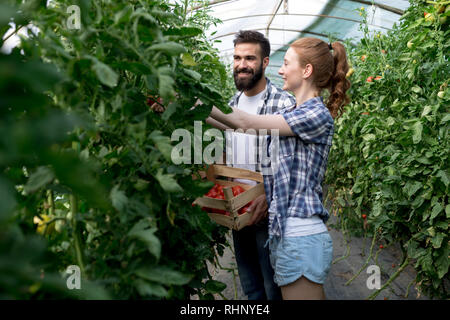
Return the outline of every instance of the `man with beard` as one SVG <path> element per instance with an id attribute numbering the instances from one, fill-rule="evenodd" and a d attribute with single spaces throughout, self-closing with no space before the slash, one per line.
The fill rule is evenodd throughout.
<path id="1" fill-rule="evenodd" d="M 272 84 L 270 80 L 265 77 L 265 70 L 269 63 L 270 44 L 263 34 L 256 31 L 239 31 L 234 40 L 234 68 L 233 72 L 235 84 L 238 91 L 228 105 L 253 114 L 272 114 L 277 111 L 295 104 L 295 100 L 293 96 Z M 248 226 L 238 231 L 233 230 L 233 240 L 237 265 L 242 288 L 249 300 L 281 300 L 281 291 L 274 281 L 273 277 L 274 273 L 269 260 L 269 248 L 265 245 L 268 238 L 268 225 L 266 196 L 262 195 L 255 199 L 248 210 L 253 214 Z M 227 150 L 232 150 L 231 155 L 227 153 L 227 163 L 231 162 L 232 166 L 260 172 L 260 156 L 257 151 L 262 140 L 253 135 L 235 132 L 231 133 L 226 133 Z M 227 129 L 221 124 L 208 117 L 207 122 L 218 128 Z M 253 184 L 256 182 L 250 180 L 234 179 L 240 183 Z"/>

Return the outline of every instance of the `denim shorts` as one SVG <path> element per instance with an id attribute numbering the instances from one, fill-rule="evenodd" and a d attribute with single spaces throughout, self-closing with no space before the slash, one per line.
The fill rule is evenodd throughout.
<path id="1" fill-rule="evenodd" d="M 306 236 L 290 237 L 284 237 L 280 242 L 280 237 L 275 236 L 269 241 L 270 257 L 270 261 L 275 272 L 274 279 L 278 286 L 284 286 L 294 282 L 302 276 L 313 282 L 320 284 L 324 283 L 330 269 L 332 260 L 333 252 L 332 240 L 328 232 L 320 233 Z"/>

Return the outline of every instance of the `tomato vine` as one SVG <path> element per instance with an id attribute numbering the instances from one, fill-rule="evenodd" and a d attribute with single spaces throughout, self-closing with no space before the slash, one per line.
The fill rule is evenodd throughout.
<path id="1" fill-rule="evenodd" d="M 1 100 L 0 187 L 2 194 L 0 209 L 0 284 L 2 297 L 38 299 L 56 297 L 135 299 L 187 299 L 197 293 L 201 299 L 210 299 L 224 288 L 224 284 L 211 280 L 205 261 L 214 263 L 225 247 L 227 229 L 212 222 L 201 209 L 188 204 L 207 191 L 212 185 L 191 177 L 200 169 L 199 165 L 174 165 L 171 160 L 171 134 L 177 127 L 193 131 L 195 120 L 204 120 L 213 104 L 225 110 L 232 91 L 226 68 L 220 61 L 217 50 L 206 40 L 205 29 L 219 21 L 209 16 L 206 8 L 191 12 L 187 8 L 193 3 L 175 4 L 161 0 L 116 2 L 103 0 L 53 1 L 47 5 L 45 1 L 10 1 L 1 5 L 0 31 L 6 32 L 10 16 L 18 26 L 31 22 L 40 32 L 32 33 L 9 55 L 0 54 L 0 90 Z M 79 291 L 67 290 L 64 275 L 68 265 L 76 265 L 81 269 L 82 287 Z M 71 4 L 80 7 L 81 21 L 79 30 L 68 28 L 68 8 Z M 153 112 L 146 103 L 149 96 L 161 98 L 166 108 L 162 116 Z M 190 110 L 198 98 L 206 104 L 194 111 Z M 26 256 L 30 252 L 22 247 L 35 248 L 33 255 Z"/>
<path id="2" fill-rule="evenodd" d="M 449 23 L 450 7 L 440 0 L 434 3 L 414 0 L 393 29 L 384 34 L 369 32 L 366 11 L 360 10 L 366 22 L 360 26 L 365 35 L 356 45 L 348 45 L 353 72 L 348 75 L 352 83 L 350 92 L 352 102 L 347 106 L 343 115 L 336 123 L 336 130 L 327 173 L 327 182 L 330 186 L 329 199 L 333 199 L 335 210 L 342 210 L 340 217 L 347 229 L 356 235 L 376 232 L 377 237 L 390 244 L 399 243 L 404 254 L 399 271 L 403 270 L 405 262 L 412 262 L 417 272 L 416 283 L 419 289 L 430 297 L 448 298 L 448 274 L 450 249 L 448 228 L 450 220 L 449 187 L 450 181 L 449 162 L 449 109 L 450 93 L 448 89 L 450 69 L 449 59 Z M 366 215 L 366 219 L 361 219 L 362 214 Z M 424 12 L 430 14 L 425 19 Z"/>

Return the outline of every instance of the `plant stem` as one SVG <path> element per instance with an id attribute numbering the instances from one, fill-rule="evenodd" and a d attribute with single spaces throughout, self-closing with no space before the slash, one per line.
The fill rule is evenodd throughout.
<path id="1" fill-rule="evenodd" d="M 407 288 L 406 293 L 404 297 L 407 298 L 408 298 L 411 285 L 414 283 L 415 283 L 415 279 L 414 279 L 408 284 Z"/>
<path id="2" fill-rule="evenodd" d="M 16 34 L 17 34 L 17 32 L 24 26 L 22 25 L 18 25 L 14 31 L 4 39 L 2 40 L 4 44 L 10 37 L 11 37 Z"/>
<path id="3" fill-rule="evenodd" d="M 405 268 L 409 263 L 409 257 L 405 257 L 405 258 L 402 264 L 397 270 L 383 286 L 368 297 L 367 296 L 367 300 L 372 300 L 376 298 L 381 291 L 382 291 L 394 281 Z"/>
<path id="4" fill-rule="evenodd" d="M 47 190 L 48 199 L 49 207 L 49 216 L 53 216 L 54 214 L 54 199 L 52 190 Z"/>
<path id="5" fill-rule="evenodd" d="M 376 229 L 373 237 L 371 246 L 369 255 L 366 261 L 356 274 L 349 280 L 345 283 L 346 286 L 350 284 L 355 278 L 357 278 L 362 271 L 363 270 L 365 269 L 368 264 L 371 257 L 372 257 L 373 251 L 374 246 L 376 241 Z"/>
<path id="6" fill-rule="evenodd" d="M 85 270 L 83 260 L 82 250 L 81 245 L 81 241 L 77 224 L 77 216 L 78 208 L 77 197 L 71 193 L 70 198 L 70 203 L 72 219 L 71 218 L 72 228 L 72 233 L 73 237 L 77 263 L 80 268 L 82 274 L 85 274 Z"/>
<path id="7" fill-rule="evenodd" d="M 342 211 L 339 218 L 341 222 L 341 228 L 343 236 L 346 246 L 346 252 L 344 256 L 342 256 L 331 263 L 334 264 L 335 264 L 340 261 L 345 259 L 349 256 L 350 250 L 349 242 L 347 238 L 348 234 L 346 229 L 345 228 L 343 220 L 344 222 L 344 220 L 342 216 L 343 215 L 343 211 Z"/>

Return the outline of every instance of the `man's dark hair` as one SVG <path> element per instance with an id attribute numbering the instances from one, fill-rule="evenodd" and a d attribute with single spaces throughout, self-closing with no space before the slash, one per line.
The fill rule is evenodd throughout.
<path id="1" fill-rule="evenodd" d="M 262 59 L 270 56 L 270 44 L 268 39 L 261 33 L 256 31 L 250 30 L 240 30 L 236 35 L 236 36 L 233 42 L 235 47 L 237 44 L 246 43 L 258 43 L 260 46 L 262 55 Z"/>

